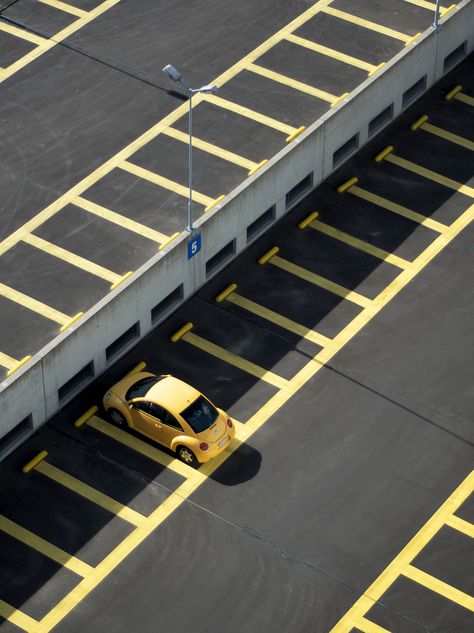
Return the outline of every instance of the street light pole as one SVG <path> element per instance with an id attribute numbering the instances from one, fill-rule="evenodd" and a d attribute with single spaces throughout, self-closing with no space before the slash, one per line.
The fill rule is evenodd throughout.
<path id="1" fill-rule="evenodd" d="M 437 30 L 435 31 L 439 31 L 441 27 L 440 26 L 439 22 L 440 16 L 441 0 L 436 0 L 435 13 L 433 25 L 433 27 Z"/>
<path id="2" fill-rule="evenodd" d="M 189 101 L 188 128 L 189 133 L 188 154 L 188 179 L 189 187 L 188 210 L 188 224 L 186 228 L 190 233 L 194 230 L 193 223 L 192 172 L 193 174 L 192 157 L 192 98 L 194 94 L 203 93 L 207 94 L 216 92 L 218 88 L 214 85 L 206 85 L 194 90 L 183 80 L 181 74 L 172 65 L 168 64 L 162 70 L 174 81 L 182 84 L 188 93 Z"/>

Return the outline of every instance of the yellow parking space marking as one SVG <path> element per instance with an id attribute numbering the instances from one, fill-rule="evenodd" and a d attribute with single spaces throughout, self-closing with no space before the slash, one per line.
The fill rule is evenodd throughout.
<path id="1" fill-rule="evenodd" d="M 140 526 L 145 521 L 146 517 L 126 506 L 70 475 L 64 471 L 43 460 L 35 468 L 36 471 L 60 484 L 124 520 L 136 526 Z"/>
<path id="2" fill-rule="evenodd" d="M 290 384 L 289 381 L 241 357 L 236 355 L 221 347 L 197 335 L 189 331 L 180 338 L 205 352 L 210 354 L 221 360 L 242 370 L 280 389 L 287 390 Z"/>
<path id="3" fill-rule="evenodd" d="M 409 161 L 391 153 L 385 157 L 384 160 L 410 171 L 444 186 L 474 198 L 474 188 L 465 185 L 431 170 L 430 170 L 410 161 Z"/>
<path id="4" fill-rule="evenodd" d="M 403 576 L 404 576 L 456 603 L 474 612 L 474 597 L 471 596 L 423 571 L 409 564 L 402 572 Z"/>
<path id="5" fill-rule="evenodd" d="M 338 18 L 374 31 L 401 41 L 405 43 L 409 42 L 413 36 L 405 34 L 384 26 L 380 24 L 369 21 L 352 14 L 328 6 L 322 9 L 323 12 Z"/>
<path id="6" fill-rule="evenodd" d="M 143 455 L 166 468 L 168 468 L 185 479 L 194 478 L 200 479 L 198 472 L 177 459 L 170 456 L 142 440 L 132 435 L 126 431 L 118 428 L 97 416 L 94 415 L 87 420 L 87 425 L 99 432 L 113 439 L 123 445 Z"/>
<path id="7" fill-rule="evenodd" d="M 214 105 L 250 119 L 277 130 L 285 134 L 290 135 L 294 134 L 298 129 L 284 123 L 233 102 L 222 98 L 214 94 L 208 94 L 204 96 L 206 101 L 207 101 Z"/>
<path id="8" fill-rule="evenodd" d="M 364 633 L 391 633 L 390 631 L 379 625 L 367 619 L 368 618 L 362 617 L 357 623 L 357 629 Z"/>
<path id="9" fill-rule="evenodd" d="M 370 73 L 378 68 L 377 66 L 338 51 L 327 47 L 312 41 L 293 34 L 294 33 L 289 33 L 285 39 L 293 43 L 304 47 L 316 52 L 361 69 Z"/>
<path id="10" fill-rule="evenodd" d="M 79 196 L 73 200 L 73 204 L 101 218 L 111 222 L 128 230 L 143 236 L 160 244 L 162 244 L 169 240 L 168 236 L 118 213 L 110 210 L 81 196 Z"/>
<path id="11" fill-rule="evenodd" d="M 348 190 L 351 194 L 383 208 L 420 224 L 432 230 L 442 234 L 447 231 L 448 227 L 446 225 L 431 219 L 421 214 L 368 191 L 357 186 L 351 186 Z"/>
<path id="12" fill-rule="evenodd" d="M 306 339 L 318 345 L 323 347 L 329 344 L 331 340 L 323 335 L 287 318 L 282 315 L 244 297 L 234 291 L 226 297 L 226 300 L 273 323 Z"/>
<path id="13" fill-rule="evenodd" d="M 365 616 L 367 612 L 383 595 L 400 576 L 404 575 L 438 593 L 472 610 L 474 598 L 467 595 L 415 568 L 411 564 L 416 557 L 453 515 L 474 490 L 474 471 L 472 471 L 460 485 L 418 532 L 335 626 L 329 633 L 350 633 L 354 627 L 358 627 L 359 620 Z M 436 241 L 425 250 L 417 259 L 423 268 L 439 252 L 447 245 L 443 236 L 439 236 Z M 449 236 L 449 240 L 459 233 L 474 217 L 474 204 L 455 223 L 456 227 Z M 401 275 L 405 275 L 410 278 L 416 274 L 412 271 L 405 271 Z M 403 281 L 402 286 L 406 285 L 407 281 Z"/>
<path id="14" fill-rule="evenodd" d="M 471 523 L 457 516 L 453 515 L 447 519 L 446 524 L 452 528 L 457 530 L 474 539 L 474 524 Z"/>
<path id="15" fill-rule="evenodd" d="M 399 268 L 404 269 L 410 266 L 410 262 L 384 250 L 337 229 L 318 220 L 314 220 L 308 225 L 312 228 L 335 239 L 384 261 Z"/>
<path id="16" fill-rule="evenodd" d="M 36 45 L 41 45 L 48 41 L 44 38 L 36 35 L 27 31 L 14 26 L 8 23 L 0 21 L 0 31 L 3 31 L 21 39 L 28 41 Z M 7 67 L 6 71 L 10 70 Z"/>
<path id="17" fill-rule="evenodd" d="M 44 317 L 63 325 L 70 323 L 71 317 L 35 299 L 1 283 L 0 284 L 0 295 L 25 307 L 39 314 Z"/>
<path id="18" fill-rule="evenodd" d="M 474 97 L 472 97 L 463 93 L 459 92 L 454 97 L 455 99 L 464 103 L 471 106 L 474 106 Z"/>
<path id="19" fill-rule="evenodd" d="M 180 195 L 187 198 L 189 195 L 189 189 L 185 186 L 168 179 L 128 161 L 124 161 L 117 166 L 122 169 L 139 177 Z M 192 191 L 192 197 L 193 201 L 208 207 L 215 199 L 195 191 Z"/>
<path id="20" fill-rule="evenodd" d="M 252 63 L 249 63 L 244 67 L 248 70 L 254 73 L 282 84 L 304 93 L 308 94 L 322 100 L 332 103 L 340 97 L 332 94 L 286 76 L 282 74 Z"/>
<path id="21" fill-rule="evenodd" d="M 22 359 L 16 362 L 16 364 L 8 369 L 6 376 L 8 377 L 10 376 L 19 369 L 25 364 L 32 358 L 31 355 L 27 355 Z"/>
<path id="22" fill-rule="evenodd" d="M 39 0 L 44 4 L 46 4 L 64 12 L 74 15 L 77 17 L 81 17 L 86 16 L 88 12 L 66 3 L 59 0 Z"/>
<path id="23" fill-rule="evenodd" d="M 23 241 L 34 247 L 74 266 L 114 284 L 121 280 L 122 276 L 115 273 L 105 268 L 71 252 L 47 241 L 33 234 L 23 236 Z"/>
<path id="24" fill-rule="evenodd" d="M 259 164 L 220 147 L 202 140 L 193 136 L 192 145 L 197 148 L 204 151 L 244 168 L 244 169 L 253 170 Z M 189 135 L 174 128 L 169 128 L 163 130 L 163 134 L 187 144 L 189 143 Z"/>
<path id="25" fill-rule="evenodd" d="M 405 2 L 430 10 L 434 11 L 436 8 L 436 2 L 430 2 L 426 0 L 404 0 Z M 441 17 L 445 13 L 450 9 L 455 7 L 457 5 L 450 5 L 449 7 L 445 7 L 441 6 L 440 11 Z"/>
<path id="26" fill-rule="evenodd" d="M 364 308 L 368 307 L 372 304 L 372 300 L 363 296 L 358 293 L 329 280 L 328 279 L 301 267 L 275 254 L 269 261 L 269 263 L 324 289 L 329 291 Z"/>
<path id="27" fill-rule="evenodd" d="M 425 122 L 420 125 L 420 129 L 424 130 L 432 134 L 454 143 L 472 151 L 474 151 L 474 142 L 467 139 L 459 135 L 457 135 L 427 122 Z"/>
<path id="28" fill-rule="evenodd" d="M 89 565 L 21 526 L 15 522 L 0 514 L 0 529 L 32 548 L 40 552 L 40 553 L 72 571 L 78 575 L 84 577 L 94 569 Z"/>
<path id="29" fill-rule="evenodd" d="M 12 369 L 15 365 L 17 365 L 19 361 L 16 359 L 4 353 L 0 352 L 0 365 L 8 369 Z"/>
<path id="30" fill-rule="evenodd" d="M 0 616 L 22 629 L 26 631 L 35 631 L 39 625 L 39 622 L 20 610 L 0 599 Z"/>

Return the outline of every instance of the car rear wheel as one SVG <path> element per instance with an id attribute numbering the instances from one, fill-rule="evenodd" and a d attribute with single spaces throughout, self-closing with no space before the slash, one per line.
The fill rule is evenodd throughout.
<path id="1" fill-rule="evenodd" d="M 108 416 L 112 423 L 116 426 L 121 428 L 125 428 L 127 425 L 125 418 L 121 412 L 116 409 L 112 408 L 108 410 Z"/>
<path id="2" fill-rule="evenodd" d="M 199 463 L 195 455 L 192 450 L 185 446 L 180 445 L 176 451 L 178 456 L 180 460 L 189 465 L 195 467 L 199 466 Z"/>

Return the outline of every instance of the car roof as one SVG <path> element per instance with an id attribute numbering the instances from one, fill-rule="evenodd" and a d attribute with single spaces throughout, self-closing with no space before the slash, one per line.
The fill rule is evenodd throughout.
<path id="1" fill-rule="evenodd" d="M 171 411 L 180 413 L 188 406 L 198 398 L 201 394 L 198 390 L 184 382 L 172 376 L 167 376 L 152 386 L 145 396 L 146 399 L 156 403 Z"/>

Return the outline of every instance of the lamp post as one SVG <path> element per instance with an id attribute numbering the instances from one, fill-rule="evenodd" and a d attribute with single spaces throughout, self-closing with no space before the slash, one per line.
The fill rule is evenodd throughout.
<path id="1" fill-rule="evenodd" d="M 438 32 L 441 28 L 439 23 L 440 15 L 441 0 L 436 0 L 435 11 L 434 21 L 433 26 L 436 30 Z"/>
<path id="2" fill-rule="evenodd" d="M 183 85 L 187 92 L 189 97 L 189 105 L 188 126 L 189 134 L 188 157 L 188 176 L 189 188 L 188 211 L 188 221 L 187 230 L 191 233 L 193 230 L 193 210 L 192 206 L 193 202 L 192 197 L 192 97 L 194 94 L 203 93 L 207 94 L 216 92 L 218 88 L 214 85 L 205 85 L 200 88 L 196 89 L 191 88 L 183 79 L 181 74 L 172 65 L 168 64 L 163 68 L 163 72 L 165 72 L 170 79 Z"/>

